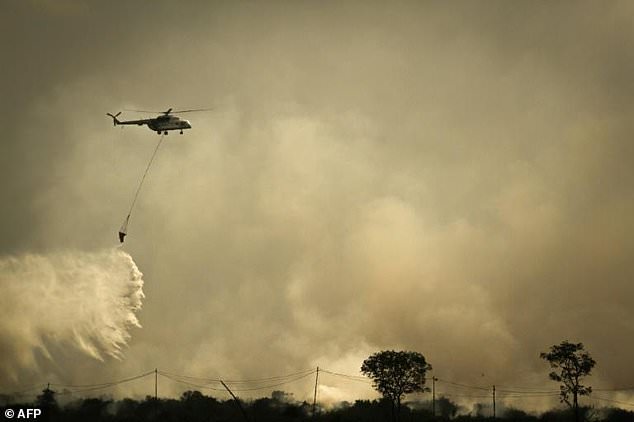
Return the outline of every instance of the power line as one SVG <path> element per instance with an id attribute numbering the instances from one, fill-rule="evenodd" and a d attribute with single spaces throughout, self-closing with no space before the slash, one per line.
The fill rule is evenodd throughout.
<path id="1" fill-rule="evenodd" d="M 333 372 L 320 368 L 320 372 L 349 380 L 350 381 L 361 382 L 367 384 L 372 384 L 371 380 L 365 377 L 361 376 L 351 375 Z"/>
<path id="2" fill-rule="evenodd" d="M 525 390 L 523 391 L 518 389 L 514 390 L 499 389 L 498 387 L 497 391 L 500 393 L 521 394 L 559 394 L 559 390 Z"/>
<path id="3" fill-rule="evenodd" d="M 534 398 L 543 397 L 556 397 L 560 395 L 559 393 L 535 393 L 537 394 L 527 393 L 524 394 L 520 393 L 515 393 L 499 394 L 499 391 L 497 391 L 498 395 L 504 398 L 526 397 L 536 397 Z"/>
<path id="4" fill-rule="evenodd" d="M 321 372 L 322 371 L 329 374 L 339 376 L 350 378 L 355 378 L 360 379 L 367 380 L 368 378 L 364 376 L 356 375 L 345 374 L 331 371 L 321 368 Z"/>
<path id="5" fill-rule="evenodd" d="M 315 371 L 312 371 L 312 372 L 299 376 L 293 379 L 290 379 L 286 381 L 274 384 L 251 388 L 234 388 L 233 390 L 238 392 L 243 391 L 241 392 L 248 391 L 253 391 L 274 388 L 272 387 L 277 387 L 283 385 L 289 384 L 305 378 L 315 373 Z"/>
<path id="6" fill-rule="evenodd" d="M 25 396 L 32 392 L 41 388 L 42 388 L 43 383 L 38 383 L 40 384 L 35 384 L 29 387 L 23 387 L 21 388 L 17 391 L 6 393 L 2 393 L 3 395 L 14 396 Z"/>
<path id="7" fill-rule="evenodd" d="M 545 390 L 541 388 L 533 387 L 522 387 L 503 385 L 497 385 L 498 389 L 498 391 L 502 391 L 525 392 L 523 391 L 530 392 L 534 392 L 532 391 L 539 392 L 543 391 L 548 392 L 559 392 L 559 390 Z M 518 390 L 523 390 L 521 391 L 516 391 Z"/>
<path id="8" fill-rule="evenodd" d="M 141 378 L 149 375 L 154 373 L 155 371 L 153 370 L 148 372 L 135 376 L 123 379 L 103 383 L 91 384 L 76 384 L 74 385 L 70 384 L 50 383 L 51 386 L 55 386 L 63 388 L 78 388 L 78 389 L 95 387 L 115 385 L 127 382 Z"/>
<path id="9" fill-rule="evenodd" d="M 489 399 L 491 396 L 489 394 L 483 395 L 485 394 L 479 395 L 460 394 L 458 393 L 436 393 L 441 397 L 451 397 L 472 398 L 476 398 Z"/>
<path id="10" fill-rule="evenodd" d="M 268 389 L 295 382 L 299 380 L 307 377 L 315 373 L 315 369 L 305 373 L 300 373 L 300 375 L 282 380 L 269 380 L 269 383 L 253 387 L 249 387 L 245 388 L 241 387 L 236 388 L 232 388 L 233 391 L 240 392 L 263 390 Z M 198 384 L 183 380 L 182 378 L 160 371 L 159 374 L 169 379 L 185 384 L 199 388 L 203 388 L 218 391 L 224 391 L 224 389 L 212 387 L 207 384 Z M 218 380 L 218 383 L 222 384 L 222 380 Z M 233 383 L 226 381 L 228 385 Z M 215 383 L 216 381 L 211 382 Z"/>
<path id="11" fill-rule="evenodd" d="M 72 385 L 56 384 L 52 383 L 51 386 L 56 386 L 62 388 L 74 388 L 74 390 L 65 390 L 56 394 L 61 395 L 65 395 L 89 392 L 108 388 L 112 387 L 146 377 L 154 373 L 154 370 L 149 372 L 132 377 L 107 383 L 87 385 Z"/>
<path id="12" fill-rule="evenodd" d="M 265 381 L 271 381 L 280 380 L 285 378 L 289 378 L 301 375 L 309 375 L 315 373 L 315 368 L 309 369 L 293 373 L 277 376 L 256 379 L 234 380 L 229 380 L 223 379 L 223 381 L 233 384 L 242 383 L 251 383 Z"/>
<path id="13" fill-rule="evenodd" d="M 69 389 L 56 394 L 64 395 L 69 394 L 80 394 L 113 387 L 143 378 L 153 374 L 157 377 L 160 375 L 172 381 L 195 388 L 216 391 L 226 391 L 221 386 L 221 378 L 209 378 L 178 374 L 162 371 L 156 369 L 135 376 L 101 383 L 85 384 L 73 384 L 51 383 L 53 387 Z M 265 390 L 293 383 L 306 378 L 316 373 L 316 369 L 312 368 L 296 372 L 267 377 L 247 379 L 224 380 L 235 392 L 243 392 Z M 559 390 L 549 390 L 526 387 L 496 386 L 495 394 L 504 400 L 509 399 L 554 398 L 560 395 Z M 443 383 L 447 387 L 470 390 L 475 390 L 472 394 L 465 392 L 439 392 L 436 388 L 435 393 L 441 397 L 451 397 L 473 399 L 482 399 L 491 398 L 490 387 L 460 383 L 434 377 L 433 381 Z M 343 380 L 372 384 L 371 380 L 364 376 L 341 373 L 319 368 L 319 373 L 333 376 Z M 625 406 L 634 407 L 634 403 L 611 399 L 603 396 L 593 396 L 589 398 Z M 7 393 L 4 395 L 22 396 L 41 388 L 41 384 L 36 384 L 12 393 Z M 609 393 L 634 390 L 634 388 L 615 388 L 613 389 L 595 389 L 594 392 L 602 392 Z M 476 392 L 483 391 L 482 395 Z"/>
<path id="14" fill-rule="evenodd" d="M 311 374 L 315 372 L 315 369 L 312 368 L 301 371 L 278 376 L 274 376 L 261 378 L 247 379 L 238 379 L 234 380 L 228 379 L 222 379 L 223 381 L 231 384 L 250 383 L 254 383 L 272 381 L 280 380 L 300 375 Z M 169 375 L 185 379 L 188 379 L 200 381 L 206 381 L 210 383 L 214 382 L 220 384 L 221 380 L 220 378 L 215 378 L 201 377 L 186 375 L 172 373 L 164 371 L 158 371 L 165 375 Z"/>
<path id="15" fill-rule="evenodd" d="M 634 390 L 634 387 L 629 387 L 627 388 L 621 388 L 603 389 L 594 389 L 593 387 L 593 392 L 613 392 L 626 391 L 630 391 Z"/>
<path id="16" fill-rule="evenodd" d="M 634 403 L 625 402 L 616 400 L 608 399 L 603 397 L 591 396 L 592 399 L 614 403 L 627 406 L 634 407 Z"/>
<path id="17" fill-rule="evenodd" d="M 464 388 L 471 389 L 481 390 L 485 391 L 489 391 L 491 389 L 488 387 L 477 386 L 458 383 L 437 378 L 437 381 L 447 384 Z"/>
<path id="18" fill-rule="evenodd" d="M 224 391 L 224 389 L 217 388 L 211 387 L 207 385 L 204 385 L 193 383 L 179 379 L 176 378 L 166 374 L 166 373 L 159 371 L 158 374 L 173 381 L 186 385 L 193 387 L 215 391 Z"/>

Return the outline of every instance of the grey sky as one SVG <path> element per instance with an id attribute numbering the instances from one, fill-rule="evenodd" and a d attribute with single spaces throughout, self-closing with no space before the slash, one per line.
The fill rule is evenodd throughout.
<path id="1" fill-rule="evenodd" d="M 88 2 L 8 1 L 1 15 L 2 140 L 0 144 L 0 194 L 3 198 L 0 251 L 4 256 L 69 250 L 92 251 L 112 246 L 134 190 L 158 137 L 146 128 L 114 128 L 104 113 L 129 108 L 161 109 L 217 106 L 216 112 L 188 115 L 194 127 L 184 135 L 170 134 L 161 148 L 132 217 L 126 249 L 144 274 L 146 298 L 123 361 L 99 361 L 60 349 L 55 363 L 42 359 L 39 370 L 28 370 L 28 382 L 44 376 L 80 383 L 87 377 L 107 380 L 158 367 L 180 373 L 258 377 L 319 365 L 353 373 L 370 352 L 387 348 L 406 348 L 423 352 L 439 376 L 463 382 L 549 385 L 539 352 L 564 339 L 584 342 L 598 362 L 594 383 L 612 388 L 631 383 L 634 316 L 632 309 L 634 178 L 632 167 L 634 36 L 631 2 L 304 2 Z"/>

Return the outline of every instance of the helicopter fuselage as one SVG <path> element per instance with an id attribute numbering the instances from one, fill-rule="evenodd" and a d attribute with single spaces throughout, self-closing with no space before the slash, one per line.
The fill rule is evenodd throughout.
<path id="1" fill-rule="evenodd" d="M 153 119 L 148 119 L 147 125 L 150 129 L 159 133 L 172 130 L 178 130 L 191 129 L 191 125 L 188 120 L 181 119 L 176 116 L 160 116 Z M 145 123 L 140 123 L 141 125 Z"/>
<path id="2" fill-rule="evenodd" d="M 184 129 L 191 129 L 192 127 L 189 121 L 170 114 L 169 115 L 170 109 L 162 115 L 157 116 L 156 118 L 136 120 L 121 121 L 117 119 L 118 113 L 115 115 L 108 113 L 108 116 L 112 117 L 114 125 L 136 125 L 140 126 L 147 125 L 149 129 L 155 131 L 159 134 L 167 134 L 168 131 L 175 130 L 179 130 L 182 135 Z"/>

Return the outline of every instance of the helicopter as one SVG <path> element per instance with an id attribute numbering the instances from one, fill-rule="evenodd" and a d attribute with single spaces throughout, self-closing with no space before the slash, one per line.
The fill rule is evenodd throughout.
<path id="1" fill-rule="evenodd" d="M 173 113 L 181 113 L 201 111 L 206 111 L 211 109 L 174 110 L 170 107 L 168 110 L 161 112 L 156 112 L 140 110 L 127 110 L 131 111 L 149 113 L 161 113 L 155 118 L 135 120 L 121 121 L 116 118 L 122 113 L 120 112 L 115 114 L 105 113 L 112 118 L 114 126 L 121 125 L 139 125 L 137 126 L 147 125 L 150 130 L 155 131 L 160 135 L 167 135 L 169 130 L 179 130 L 182 136 L 184 129 L 191 129 L 192 127 L 189 121 L 174 115 Z"/>

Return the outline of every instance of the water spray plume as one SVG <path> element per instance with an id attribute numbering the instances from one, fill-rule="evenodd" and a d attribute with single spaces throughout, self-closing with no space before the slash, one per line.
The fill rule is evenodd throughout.
<path id="1" fill-rule="evenodd" d="M 122 348 L 129 340 L 131 327 L 141 327 L 135 313 L 142 307 L 143 291 L 142 275 L 130 255 L 118 248 L 93 252 L 66 251 L 42 255 L 29 254 L 18 256 L 0 257 L 0 283 L 3 293 L 0 300 L 0 378 L 15 379 L 20 370 L 36 368 L 36 351 L 50 358 L 49 347 L 53 345 L 69 346 L 102 361 L 107 355 L 119 359 L 122 355 Z"/>

